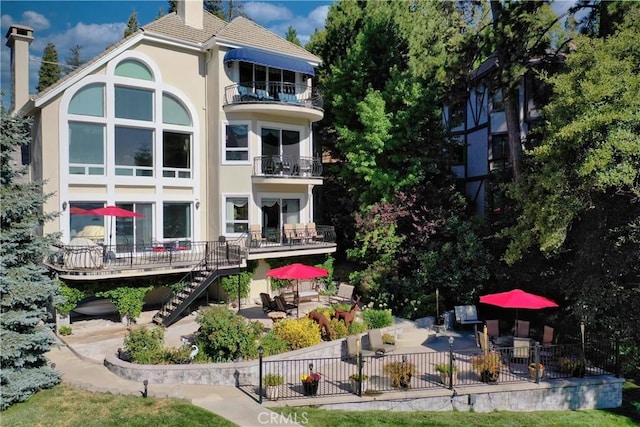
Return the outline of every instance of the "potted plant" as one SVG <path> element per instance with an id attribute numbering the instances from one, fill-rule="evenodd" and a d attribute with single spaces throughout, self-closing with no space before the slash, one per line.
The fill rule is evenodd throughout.
<path id="1" fill-rule="evenodd" d="M 319 382 L 321 378 L 320 374 L 311 372 L 310 374 L 305 374 L 300 377 L 302 382 L 304 395 L 308 396 L 312 396 L 316 395 L 318 390 Z"/>
<path id="2" fill-rule="evenodd" d="M 531 379 L 535 380 L 538 379 L 542 378 L 544 373 L 544 366 L 542 363 L 538 363 L 536 367 L 536 362 L 533 362 L 529 364 L 529 371 Z M 538 370 L 539 374 L 538 378 L 536 378 L 537 376 L 537 372 Z"/>
<path id="3" fill-rule="evenodd" d="M 265 386 L 266 395 L 267 399 L 272 400 L 277 400 L 279 397 L 279 393 L 280 387 L 284 382 L 284 376 L 277 374 L 266 374 L 263 379 L 263 383 Z"/>
<path id="4" fill-rule="evenodd" d="M 357 395 L 361 384 L 361 391 L 364 393 L 366 390 L 366 388 L 368 377 L 367 375 L 355 373 L 356 374 L 353 374 L 349 377 L 351 386 L 351 392 Z"/>
<path id="5" fill-rule="evenodd" d="M 449 383 L 450 377 L 452 380 L 452 384 L 455 385 L 457 384 L 457 375 L 458 369 L 455 364 L 451 365 L 450 363 L 440 363 L 435 365 L 435 371 L 440 374 L 441 381 L 445 386 L 449 387 Z M 451 372 L 451 368 L 453 368 L 453 372 Z"/>
<path id="6" fill-rule="evenodd" d="M 472 357 L 472 366 L 480 376 L 481 381 L 486 383 L 495 382 L 498 380 L 501 367 L 502 364 L 500 354 L 496 352 L 491 351 Z"/>
<path id="7" fill-rule="evenodd" d="M 403 361 L 401 362 L 389 362 L 384 365 L 383 369 L 386 374 L 390 376 L 392 385 L 393 387 L 402 388 L 410 388 L 410 383 L 411 377 L 416 374 L 416 369 L 414 364 L 410 362 Z"/>

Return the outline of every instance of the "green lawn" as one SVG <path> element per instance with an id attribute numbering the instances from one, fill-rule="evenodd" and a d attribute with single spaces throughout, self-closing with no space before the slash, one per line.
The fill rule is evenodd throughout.
<path id="1" fill-rule="evenodd" d="M 0 425 L 4 427 L 36 427 L 40 426 L 53 427 L 74 427 L 111 426 L 118 427 L 151 426 L 157 427 L 194 426 L 234 426 L 236 425 L 223 418 L 180 399 L 160 399 L 87 392 L 81 389 L 62 384 L 51 389 L 39 392 L 28 401 L 14 405 L 0 414 Z"/>
<path id="2" fill-rule="evenodd" d="M 26 402 L 15 405 L 0 414 L 0 423 L 3 427 L 24 426 L 32 427 L 41 426 L 72 427 L 111 426 L 125 427 L 130 426 L 234 426 L 232 422 L 179 399 L 161 399 L 93 393 L 66 385 L 60 385 L 50 390 L 42 391 Z M 640 422 L 640 387 L 629 380 L 624 386 L 623 407 L 610 410 L 535 412 L 504 412 L 482 413 L 448 411 L 440 412 L 342 411 L 330 411 L 309 407 L 287 407 L 274 409 L 282 414 L 278 420 L 290 419 L 306 426 L 331 427 L 365 426 L 369 427 L 388 426 L 484 426 L 499 427 L 524 426 L 528 427 L 543 426 L 637 426 Z"/>

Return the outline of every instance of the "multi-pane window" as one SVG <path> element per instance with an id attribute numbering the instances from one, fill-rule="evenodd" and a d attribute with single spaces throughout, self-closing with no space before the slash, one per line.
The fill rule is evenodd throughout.
<path id="1" fill-rule="evenodd" d="M 165 131 L 163 134 L 163 177 L 176 178 L 191 178 L 191 139 L 189 134 Z"/>
<path id="2" fill-rule="evenodd" d="M 249 140 L 248 133 L 249 129 L 248 125 L 234 124 L 230 124 L 225 126 L 225 154 L 224 161 L 239 161 L 246 162 L 249 158 Z"/>
<path id="3" fill-rule="evenodd" d="M 71 122 L 69 125 L 69 173 L 73 175 L 104 175 L 105 171 L 105 125 L 80 122 Z"/>
<path id="4" fill-rule="evenodd" d="M 262 156 L 282 156 L 297 159 L 300 154 L 300 132 L 295 130 L 287 130 L 263 127 L 261 130 L 262 152 Z"/>
<path id="5" fill-rule="evenodd" d="M 153 146 L 154 131 L 148 129 L 115 126 L 115 153 L 116 175 L 128 176 L 149 177 L 153 177 L 153 161 L 154 157 Z"/>
<path id="6" fill-rule="evenodd" d="M 225 200 L 225 233 L 247 233 L 249 222 L 248 197 L 227 197 Z"/>
<path id="7" fill-rule="evenodd" d="M 109 175 L 137 177 L 155 177 L 193 179 L 193 132 L 191 115 L 181 100 L 169 93 L 153 87 L 155 81 L 154 76 L 148 67 L 136 59 L 125 59 L 115 67 L 114 74 L 118 83 L 126 82 L 126 84 L 100 83 L 91 83 L 77 90 L 69 102 L 68 113 L 74 117 L 68 121 L 69 144 L 68 157 L 70 175 Z M 155 103 L 159 96 L 162 100 L 160 113 L 155 111 Z M 144 87 L 133 87 L 136 80 L 143 82 Z M 109 96 L 113 105 L 113 110 L 107 110 Z M 249 145 L 244 148 L 246 160 Z M 157 160 L 162 153 L 162 166 Z"/>
<path id="8" fill-rule="evenodd" d="M 499 88 L 495 88 L 492 92 L 491 96 L 492 102 L 492 112 L 503 111 L 504 111 L 504 104 L 502 90 Z"/>
<path id="9" fill-rule="evenodd" d="M 192 235 L 192 226 L 191 203 L 167 202 L 163 204 L 163 235 L 165 239 L 190 239 Z"/>

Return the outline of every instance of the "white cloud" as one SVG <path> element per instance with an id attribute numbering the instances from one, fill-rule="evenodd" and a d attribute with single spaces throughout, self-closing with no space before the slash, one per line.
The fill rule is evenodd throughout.
<path id="1" fill-rule="evenodd" d="M 329 9 L 329 6 L 326 5 L 318 7 L 309 13 L 309 18 L 310 24 L 314 30 L 324 28 Z"/>
<path id="2" fill-rule="evenodd" d="M 36 31 L 40 31 L 48 29 L 50 26 L 50 22 L 45 16 L 33 11 L 25 11 L 22 16 L 21 24 L 23 24 L 33 28 Z"/>
<path id="3" fill-rule="evenodd" d="M 0 24 L 3 29 L 5 28 L 9 29 L 7 28 L 12 25 L 14 22 L 13 18 L 9 15 L 5 14 L 0 17 Z"/>
<path id="4" fill-rule="evenodd" d="M 268 23 L 274 21 L 289 20 L 293 18 L 293 14 L 287 7 L 275 5 L 271 3 L 257 2 L 248 2 L 246 3 L 242 3 L 242 7 L 245 14 L 251 19 L 256 22 Z"/>
<path id="5" fill-rule="evenodd" d="M 53 43 L 56 47 L 61 63 L 70 53 L 70 49 L 77 45 L 81 46 L 81 53 L 82 59 L 89 60 L 101 52 L 107 47 L 122 39 L 126 25 L 125 23 L 87 24 L 81 22 L 61 33 L 52 34 L 43 39 L 35 39 L 32 45 L 32 52 L 42 52 L 47 43 Z"/>

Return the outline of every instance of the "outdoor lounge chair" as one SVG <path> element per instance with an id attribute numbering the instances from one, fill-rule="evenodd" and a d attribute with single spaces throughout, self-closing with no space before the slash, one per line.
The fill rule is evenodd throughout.
<path id="1" fill-rule="evenodd" d="M 477 310 L 475 305 L 465 305 L 463 306 L 454 306 L 455 317 L 458 324 L 462 326 L 467 325 L 474 325 L 474 333 L 477 332 L 477 325 L 484 323 L 478 319 Z"/>
<path id="2" fill-rule="evenodd" d="M 308 223 L 306 228 L 307 238 L 312 241 L 320 241 L 324 240 L 324 235 L 318 233 L 316 228 L 316 224 L 313 222 L 309 223 Z"/>
<path id="3" fill-rule="evenodd" d="M 266 241 L 266 237 L 263 237 L 261 226 L 258 224 L 251 224 L 250 226 L 250 230 L 249 230 L 251 242 L 251 246 L 258 246 L 258 247 L 262 245 L 262 243 Z"/>
<path id="4" fill-rule="evenodd" d="M 530 353 L 531 341 L 529 338 L 524 338 L 514 337 L 512 359 L 516 359 L 523 362 L 528 362 L 530 357 Z"/>
<path id="5" fill-rule="evenodd" d="M 530 321 L 516 320 L 515 330 L 514 337 L 528 338 L 529 336 L 529 331 Z"/>
<path id="6" fill-rule="evenodd" d="M 395 351 L 395 345 L 391 344 L 386 344 L 383 342 L 382 335 L 380 329 L 373 329 L 368 331 L 368 336 L 370 348 L 373 351 L 377 354 L 386 354 Z"/>
<path id="7" fill-rule="evenodd" d="M 361 338 L 355 335 L 348 335 L 346 338 L 346 354 L 345 358 L 348 360 L 355 360 L 357 356 L 357 340 Z M 360 348 L 362 356 L 376 356 L 376 352 L 372 351 L 373 350 L 364 349 L 362 345 L 362 340 L 361 342 Z"/>
<path id="8" fill-rule="evenodd" d="M 553 345 L 554 328 L 546 325 L 545 324 L 544 329 L 542 341 L 542 345 Z"/>
<path id="9" fill-rule="evenodd" d="M 329 302 L 347 303 L 351 303 L 353 295 L 354 290 L 354 286 L 345 284 L 340 284 L 338 288 L 337 294 L 329 297 Z"/>
<path id="10" fill-rule="evenodd" d="M 277 311 L 278 308 L 276 302 L 272 300 L 269 294 L 265 293 L 260 293 L 260 299 L 261 297 L 263 312 L 268 313 L 272 311 Z"/>
<path id="11" fill-rule="evenodd" d="M 287 313 L 289 315 L 294 310 L 292 309 L 297 309 L 297 305 L 288 303 L 285 300 L 282 296 L 279 295 L 274 297 L 274 301 L 276 305 L 277 310 L 283 312 Z"/>
<path id="12" fill-rule="evenodd" d="M 284 227 L 284 236 L 288 244 L 292 244 L 296 242 L 301 243 L 303 239 L 303 237 L 301 237 L 296 234 L 296 230 L 294 228 L 294 224 L 284 224 L 283 229 Z"/>

